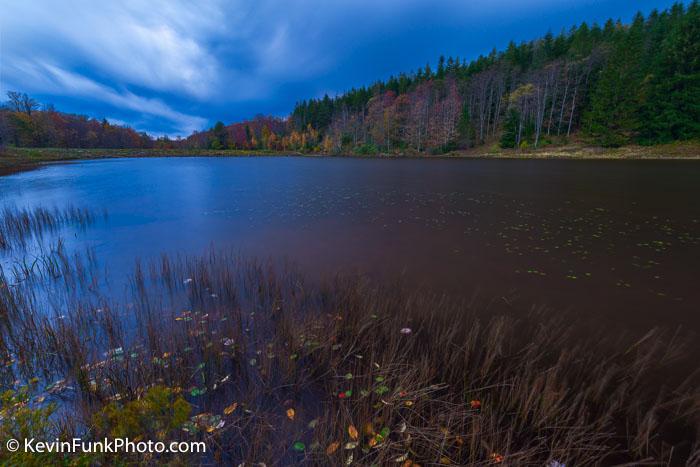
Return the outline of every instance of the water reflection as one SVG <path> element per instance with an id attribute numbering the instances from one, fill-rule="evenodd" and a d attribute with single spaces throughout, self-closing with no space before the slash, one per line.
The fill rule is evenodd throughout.
<path id="1" fill-rule="evenodd" d="M 599 161 L 381 160 L 289 158 L 198 158 L 102 160 L 50 166 L 34 171 L 0 178 L 0 204 L 24 207 L 72 205 L 110 213 L 108 218 L 83 231 L 66 227 L 60 233 L 70 251 L 92 247 L 117 284 L 132 268 L 135 257 L 152 258 L 164 252 L 201 254 L 211 246 L 236 249 L 245 255 L 291 259 L 313 275 L 356 270 L 386 281 L 400 276 L 406 282 L 468 296 L 474 293 L 570 308 L 618 323 L 647 325 L 656 321 L 700 329 L 695 312 L 700 294 L 696 287 L 700 249 L 700 207 L 694 202 L 700 195 L 700 166 L 691 162 Z M 15 252 L 2 258 L 5 265 L 25 253 Z"/>

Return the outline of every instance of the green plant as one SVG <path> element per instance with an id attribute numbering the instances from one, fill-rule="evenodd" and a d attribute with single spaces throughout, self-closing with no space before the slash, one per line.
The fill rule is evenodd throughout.
<path id="1" fill-rule="evenodd" d="M 22 448 L 13 453 L 5 448 L 4 443 L 12 439 L 17 440 L 22 445 L 25 439 L 50 440 L 54 431 L 50 418 L 56 409 L 55 404 L 42 404 L 36 400 L 32 400 L 32 393 L 36 382 L 32 381 L 29 385 L 22 386 L 17 389 L 9 389 L 0 394 L 0 438 L 3 444 L 0 454 L 0 464 L 5 465 L 38 465 L 56 462 L 56 454 L 24 452 Z"/>
<path id="2" fill-rule="evenodd" d="M 142 438 L 164 440 L 172 431 L 177 429 L 188 420 L 191 410 L 190 404 L 181 396 L 176 396 L 172 389 L 162 386 L 154 386 L 149 389 L 142 398 L 124 403 L 112 402 L 106 406 L 93 417 L 97 430 L 112 437 L 137 439 Z"/>

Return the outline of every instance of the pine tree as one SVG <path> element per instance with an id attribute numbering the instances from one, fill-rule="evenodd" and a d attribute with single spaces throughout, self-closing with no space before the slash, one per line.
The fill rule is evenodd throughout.
<path id="1" fill-rule="evenodd" d="M 700 137 L 700 4 L 695 0 L 689 7 L 685 15 L 674 21 L 659 50 L 653 69 L 648 100 L 643 111 L 644 118 L 641 133 L 641 143 L 659 143 Z"/>
<path id="2" fill-rule="evenodd" d="M 591 108 L 587 113 L 585 119 L 590 132 L 601 145 L 608 146 L 619 146 L 630 142 L 635 132 L 639 127 L 638 117 L 641 105 L 639 99 L 639 92 L 643 78 L 640 65 L 643 52 L 644 36 L 644 17 L 639 13 L 627 32 L 614 40 L 612 53 L 601 72 L 591 99 Z"/>

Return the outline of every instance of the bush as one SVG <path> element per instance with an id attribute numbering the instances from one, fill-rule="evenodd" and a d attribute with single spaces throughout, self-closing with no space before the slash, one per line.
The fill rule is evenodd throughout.
<path id="1" fill-rule="evenodd" d="M 188 420 L 191 409 L 191 405 L 180 396 L 175 396 L 172 389 L 161 386 L 154 386 L 148 390 L 142 398 L 122 404 L 113 401 L 95 415 L 94 420 L 96 426 L 100 432 L 115 438 L 142 438 L 156 440 L 166 439 L 167 435 L 181 427 Z"/>
<path id="2" fill-rule="evenodd" d="M 33 438 L 43 441 L 48 441 L 53 439 L 52 433 L 53 429 L 50 419 L 56 408 L 54 404 L 41 405 L 37 400 L 32 401 L 31 393 L 35 383 L 23 386 L 18 389 L 8 389 L 0 395 L 0 438 L 2 442 L 2 449 L 0 449 L 0 464 L 5 465 L 39 465 L 43 464 L 50 465 L 56 462 L 56 453 L 25 453 L 22 448 L 15 452 L 11 452 L 5 448 L 4 443 L 11 439 L 15 439 L 21 444 L 27 439 Z"/>
<path id="3" fill-rule="evenodd" d="M 379 153 L 379 151 L 375 144 L 371 143 L 366 143 L 362 145 L 355 148 L 355 153 L 359 155 L 374 155 Z"/>

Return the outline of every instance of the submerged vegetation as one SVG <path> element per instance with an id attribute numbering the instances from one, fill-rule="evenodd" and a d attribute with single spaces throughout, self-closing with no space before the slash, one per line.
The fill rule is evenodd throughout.
<path id="1" fill-rule="evenodd" d="M 685 335 L 654 328 L 644 335 L 608 337 L 606 333 L 582 332 L 570 316 L 548 310 L 458 302 L 424 293 L 408 292 L 400 286 L 377 287 L 359 277 L 340 277 L 313 284 L 293 269 L 213 251 L 200 258 L 163 258 L 148 264 L 137 263 L 123 304 L 101 293 L 94 254 L 70 256 L 60 247 L 46 254 L 34 269 L 6 271 L 0 280 L 0 351 L 4 364 L 0 373 L 4 391 L 0 433 L 17 433 L 22 423 L 60 438 L 79 434 L 85 439 L 99 439 L 105 435 L 158 440 L 193 440 L 206 442 L 207 454 L 120 455 L 96 453 L 80 459 L 65 457 L 65 462 L 107 464 L 119 461 L 232 463 L 249 462 L 338 465 L 426 465 L 435 464 L 582 465 L 636 462 L 679 465 L 699 462 L 700 393 L 696 374 L 686 374 Z M 20 461 L 2 450 L 0 456 L 4 462 Z"/>

